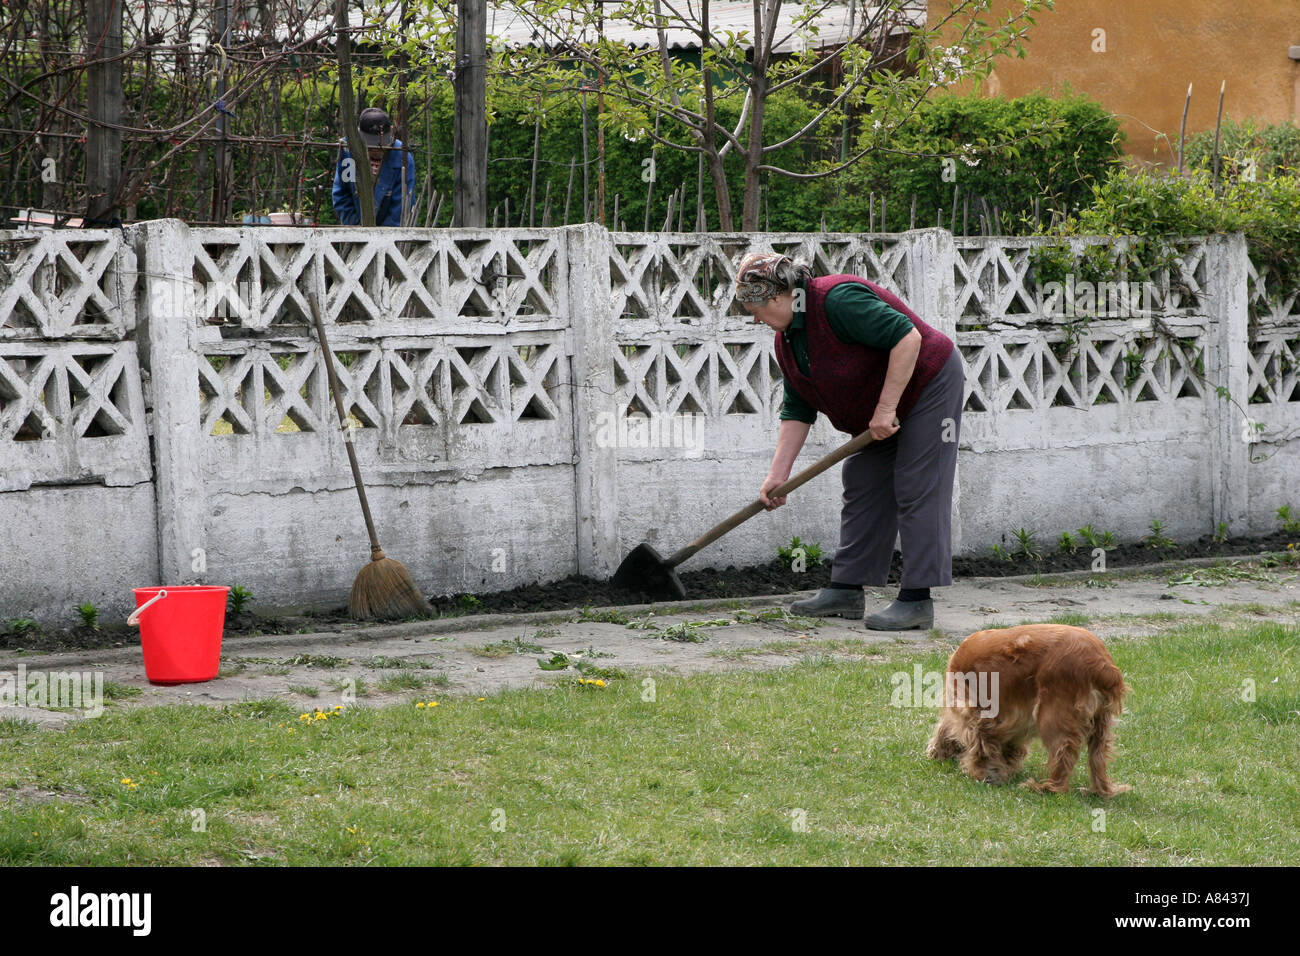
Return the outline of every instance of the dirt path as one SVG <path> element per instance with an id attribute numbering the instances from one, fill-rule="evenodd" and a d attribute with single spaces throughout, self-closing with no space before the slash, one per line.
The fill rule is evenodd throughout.
<path id="1" fill-rule="evenodd" d="M 1104 639 L 1148 635 L 1198 617 L 1222 621 L 1279 621 L 1300 629 L 1300 570 L 1260 567 L 1258 561 L 1198 562 L 1096 575 L 968 579 L 936 592 L 936 629 L 929 632 L 870 632 L 860 622 L 790 617 L 788 606 L 799 595 L 614 609 L 610 612 L 569 612 L 480 616 L 385 626 L 342 626 L 330 632 L 229 639 L 222 648 L 222 676 L 210 682 L 167 687 L 147 683 L 139 647 L 57 654 L 0 653 L 0 679 L 24 666 L 27 671 L 102 671 L 115 706 L 129 707 L 173 703 L 221 704 L 270 697 L 285 698 L 304 711 L 353 703 L 372 705 L 464 695 L 481 696 L 507 688 L 546 686 L 575 677 L 631 676 L 639 681 L 657 671 L 688 673 L 786 666 L 814 653 L 862 659 L 892 652 L 953 645 L 976 629 L 1055 619 L 1088 627 Z M 57 728 L 79 714 L 0 705 L 0 718 L 18 718 Z M 868 589 L 868 610 L 887 603 L 890 594 L 883 589 Z M 563 670 L 543 670 L 538 661 L 568 663 Z"/>

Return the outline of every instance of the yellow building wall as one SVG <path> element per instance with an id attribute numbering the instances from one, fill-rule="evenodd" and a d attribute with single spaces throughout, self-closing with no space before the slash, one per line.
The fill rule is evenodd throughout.
<path id="1" fill-rule="evenodd" d="M 1221 82 L 1226 81 L 1224 116 L 1240 122 L 1250 116 L 1269 123 L 1300 122 L 1300 63 L 1291 54 L 1300 55 L 1300 0 L 1057 0 L 1055 11 L 1042 11 L 1027 34 L 1026 59 L 1000 58 L 981 92 L 1013 98 L 1038 90 L 1059 95 L 1068 87 L 1097 101 L 1120 118 L 1128 139 L 1124 150 L 1136 159 L 1176 164 L 1177 141 L 1188 84 L 1194 85 L 1187 123 L 1188 134 L 1214 128 Z M 929 23 L 939 22 L 954 6 L 953 0 L 928 0 Z M 993 0 L 988 18 L 1023 7 L 1021 0 Z M 969 92 L 971 84 L 957 83 L 954 92 Z"/>

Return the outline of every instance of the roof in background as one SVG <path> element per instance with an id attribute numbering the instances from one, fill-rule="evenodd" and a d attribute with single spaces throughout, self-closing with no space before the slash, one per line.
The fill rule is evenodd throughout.
<path id="1" fill-rule="evenodd" d="M 796 33 L 793 21 L 808 8 L 799 0 L 787 0 L 781 6 L 773 51 L 785 53 L 808 47 L 817 48 L 842 44 L 854 32 L 860 30 L 864 17 L 877 17 L 884 3 L 859 0 L 826 0 L 813 25 Z M 527 0 L 487 0 L 487 31 L 490 46 L 516 48 L 533 45 L 554 45 L 558 37 L 554 32 L 535 30 L 534 18 L 522 15 L 520 11 L 530 9 Z M 719 38 L 727 33 L 746 34 L 742 46 L 749 49 L 748 35 L 753 32 L 753 0 L 736 2 L 711 2 L 709 7 L 710 29 Z M 656 31 L 611 18 L 604 21 L 603 32 L 606 38 L 642 48 L 658 45 Z M 900 0 L 888 32 L 896 35 L 926 22 L 927 0 Z M 688 28 L 674 21 L 665 31 L 669 48 L 680 51 L 698 48 L 698 36 Z M 176 8 L 154 0 L 149 9 L 150 28 L 168 30 L 176 25 Z M 700 0 L 664 0 L 663 11 L 668 18 L 681 14 L 697 24 L 700 13 Z M 292 30 L 293 34 L 309 36 L 329 31 L 333 14 L 308 18 Z M 199 22 L 186 34 L 196 52 L 211 42 L 210 23 Z M 398 7 L 389 0 L 362 0 L 368 9 L 379 8 L 390 27 L 398 25 Z M 256 28 L 256 7 L 242 7 L 233 23 L 236 30 Z M 594 43 L 598 32 L 594 24 L 576 36 L 578 42 Z M 290 26 L 277 23 L 271 31 L 282 40 L 290 35 Z M 137 23 L 143 21 L 142 0 L 127 0 L 127 8 L 140 13 Z"/>
<path id="2" fill-rule="evenodd" d="M 808 47 L 816 48 L 841 44 L 851 35 L 850 19 L 857 31 L 865 18 L 879 15 L 880 5 L 857 2 L 830 2 L 814 21 L 815 28 L 795 33 L 794 20 L 806 8 L 800 2 L 785 2 L 781 8 L 773 48 L 775 52 L 791 52 Z M 489 4 L 487 33 L 509 48 L 554 42 L 543 32 L 535 32 L 532 20 L 521 15 L 512 4 Z M 747 41 L 754 28 L 753 2 L 716 2 L 709 5 L 710 31 L 721 38 L 727 32 L 747 34 L 742 44 L 747 49 L 753 44 Z M 638 47 L 657 45 L 657 31 L 610 18 L 603 23 L 605 38 Z M 889 32 L 895 34 L 905 32 L 910 26 L 924 25 L 926 18 L 926 0 L 906 0 L 900 6 L 897 17 Z M 698 49 L 698 35 L 679 23 L 665 30 L 668 47 L 675 50 Z M 677 11 L 698 23 L 699 4 L 690 0 L 671 4 Z M 596 27 L 587 27 L 585 39 L 592 42 L 596 39 Z M 664 14 L 671 16 L 672 12 L 665 5 Z"/>

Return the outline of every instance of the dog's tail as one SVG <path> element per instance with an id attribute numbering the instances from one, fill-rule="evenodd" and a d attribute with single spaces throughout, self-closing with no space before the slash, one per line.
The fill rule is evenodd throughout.
<path id="1" fill-rule="evenodd" d="M 1107 777 L 1107 767 L 1113 755 L 1114 745 L 1113 727 L 1116 720 L 1121 715 L 1123 695 L 1132 689 L 1124 683 L 1121 672 L 1111 661 L 1099 665 L 1093 673 L 1094 687 L 1092 693 L 1094 708 L 1088 732 L 1089 767 L 1093 793 L 1108 797 L 1128 789 L 1127 785 L 1114 785 Z"/>
<path id="2" fill-rule="evenodd" d="M 1117 719 L 1122 712 L 1122 701 L 1125 694 L 1131 691 L 1130 687 L 1124 683 L 1123 676 L 1119 668 L 1112 662 L 1107 660 L 1098 664 L 1092 675 L 1094 688 L 1102 698 L 1104 712 Z"/>
<path id="3" fill-rule="evenodd" d="M 1093 687 L 1100 691 L 1108 712 L 1113 717 L 1118 717 L 1123 711 L 1123 702 L 1127 693 L 1133 690 L 1125 682 L 1125 677 L 1109 658 L 1101 663 L 1093 674 Z"/>

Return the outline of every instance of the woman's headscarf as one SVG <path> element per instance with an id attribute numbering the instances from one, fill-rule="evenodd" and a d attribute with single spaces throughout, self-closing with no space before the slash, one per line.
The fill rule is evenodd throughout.
<path id="1" fill-rule="evenodd" d="M 811 269 L 806 265 L 794 262 L 790 257 L 774 252 L 752 252 L 743 257 L 738 267 L 735 298 L 742 303 L 760 304 L 781 294 L 792 290 L 803 280 L 811 279 Z"/>

